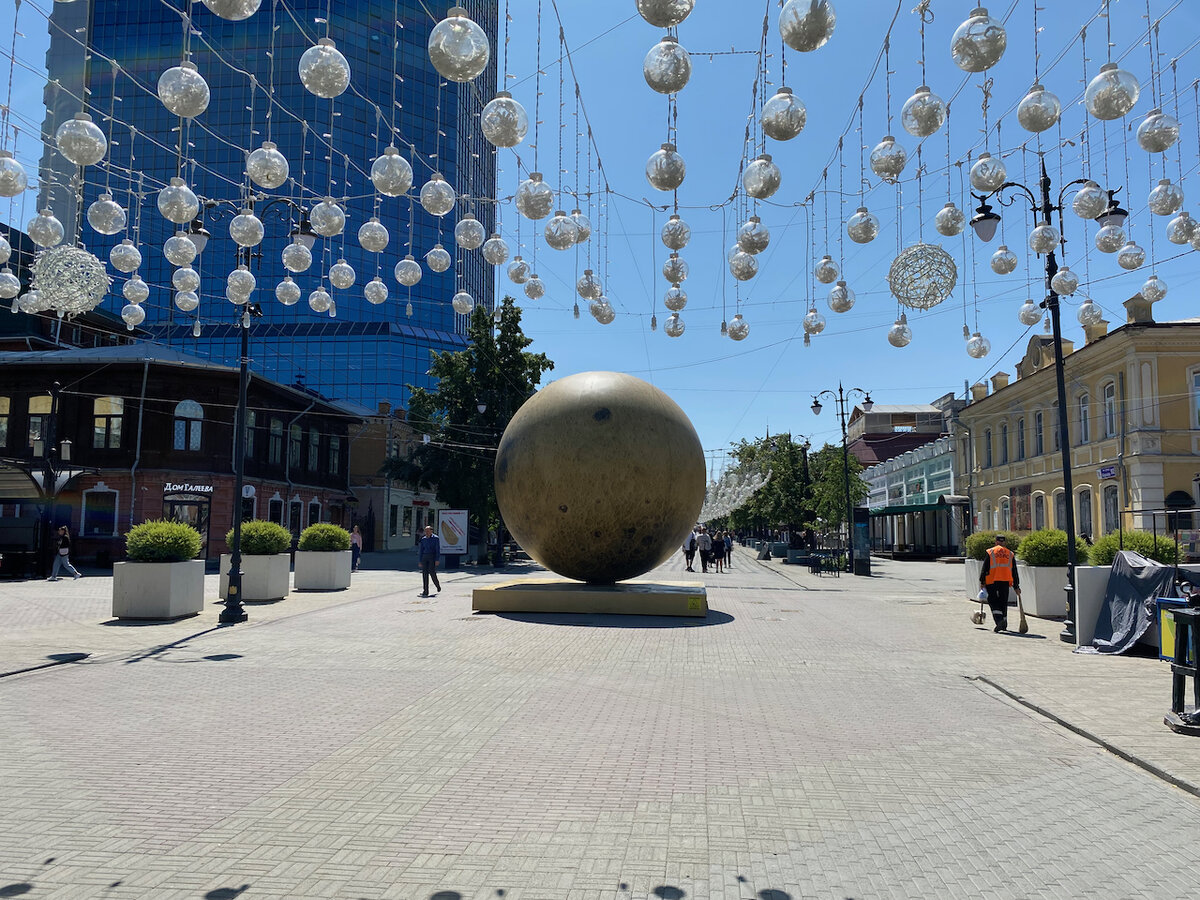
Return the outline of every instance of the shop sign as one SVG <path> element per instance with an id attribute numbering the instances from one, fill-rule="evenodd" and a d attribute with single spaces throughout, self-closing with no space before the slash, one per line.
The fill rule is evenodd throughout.
<path id="1" fill-rule="evenodd" d="M 188 483 L 177 483 L 167 482 L 164 485 L 164 493 L 205 493 L 210 494 L 214 492 L 214 485 L 196 485 Z"/>

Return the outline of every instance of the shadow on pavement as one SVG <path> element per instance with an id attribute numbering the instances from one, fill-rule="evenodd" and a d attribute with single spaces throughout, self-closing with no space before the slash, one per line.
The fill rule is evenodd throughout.
<path id="1" fill-rule="evenodd" d="M 251 886 L 247 883 L 238 888 L 222 888 L 211 890 L 204 895 L 204 900 L 233 900 L 248 889 Z"/>
<path id="2" fill-rule="evenodd" d="M 222 629 L 224 626 L 219 625 L 187 636 L 173 642 L 149 648 L 125 659 L 125 664 L 134 663 L 155 657 L 168 651 L 185 645 L 193 639 Z"/>
<path id="3" fill-rule="evenodd" d="M 23 883 L 13 883 L 0 887 L 0 898 L 15 897 L 23 895 L 29 892 L 33 889 L 33 885 L 27 882 Z"/>
<path id="4" fill-rule="evenodd" d="M 640 629 L 681 628 L 710 626 L 727 624 L 734 621 L 734 617 L 726 613 L 710 609 L 705 617 L 620 615 L 614 614 L 537 613 L 485 612 L 475 614 L 480 616 L 489 615 L 524 623 L 584 627 Z"/>

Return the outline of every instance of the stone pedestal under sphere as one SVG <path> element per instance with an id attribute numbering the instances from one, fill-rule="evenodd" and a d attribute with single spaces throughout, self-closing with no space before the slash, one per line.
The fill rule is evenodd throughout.
<path id="1" fill-rule="evenodd" d="M 536 561 L 560 575 L 594 584 L 609 584 L 641 575 L 666 561 L 680 546 L 697 519 L 704 501 L 706 470 L 702 446 L 687 416 L 664 392 L 633 376 L 610 372 L 587 372 L 553 381 L 528 400 L 512 419 L 500 442 L 495 469 L 496 494 L 503 520 L 523 549 Z"/>

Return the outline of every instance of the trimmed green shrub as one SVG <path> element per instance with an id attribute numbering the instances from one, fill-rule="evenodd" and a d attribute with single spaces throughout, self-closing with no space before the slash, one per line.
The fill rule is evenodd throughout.
<path id="1" fill-rule="evenodd" d="M 1028 534 L 1020 543 L 1016 551 L 1018 559 L 1033 567 L 1063 567 L 1067 565 L 1068 546 L 1066 533 L 1059 529 L 1043 529 Z M 1076 564 L 1086 565 L 1089 558 L 1089 548 L 1082 538 L 1076 536 Z"/>
<path id="2" fill-rule="evenodd" d="M 309 551 L 326 552 L 350 550 L 350 533 L 339 526 L 326 523 L 312 524 L 302 532 L 299 539 L 298 549 L 302 551 Z"/>
<path id="3" fill-rule="evenodd" d="M 967 537 L 965 545 L 967 558 L 983 561 L 986 557 L 986 551 L 995 544 L 995 537 L 999 532 L 1006 535 L 1008 549 L 1015 549 L 1021 541 L 1021 534 L 1015 531 L 995 530 L 983 530 L 975 532 Z"/>
<path id="4" fill-rule="evenodd" d="M 1175 564 L 1177 560 L 1177 548 L 1173 538 L 1166 535 L 1157 535 L 1143 531 L 1124 531 L 1122 535 L 1115 531 L 1098 538 L 1090 549 L 1090 556 L 1092 565 L 1104 566 L 1111 565 L 1117 551 L 1122 549 L 1135 551 L 1150 559 L 1166 564 Z"/>
<path id="5" fill-rule="evenodd" d="M 202 545 L 202 537 L 196 529 L 186 524 L 167 520 L 150 520 L 134 527 L 125 535 L 127 556 L 131 560 L 141 562 L 176 562 L 190 560 L 199 555 Z"/>
<path id="6" fill-rule="evenodd" d="M 264 520 L 252 520 L 243 523 L 241 533 L 241 553 L 248 556 L 271 555 L 282 553 L 289 549 L 292 539 L 291 531 L 278 524 Z M 234 532 L 231 528 L 226 535 L 226 545 L 233 547 Z"/>

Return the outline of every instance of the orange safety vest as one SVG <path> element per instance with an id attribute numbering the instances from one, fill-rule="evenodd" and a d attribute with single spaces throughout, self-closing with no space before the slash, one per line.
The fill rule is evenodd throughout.
<path id="1" fill-rule="evenodd" d="M 993 546 L 986 551 L 990 561 L 989 570 L 985 579 L 985 584 L 991 584 L 997 582 L 1013 583 L 1013 567 L 1015 558 L 1013 552 L 1005 547 Z"/>

